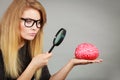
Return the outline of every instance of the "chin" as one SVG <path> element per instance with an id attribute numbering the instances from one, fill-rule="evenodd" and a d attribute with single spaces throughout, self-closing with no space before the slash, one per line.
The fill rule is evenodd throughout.
<path id="1" fill-rule="evenodd" d="M 27 38 L 25 39 L 30 41 L 34 39 L 33 37 L 31 38 Z"/>
<path id="2" fill-rule="evenodd" d="M 34 39 L 36 37 L 34 36 L 23 36 L 25 37 L 21 37 L 24 39 L 30 41 Z"/>
<path id="3" fill-rule="evenodd" d="M 30 41 L 34 39 L 35 38 L 31 38 L 27 40 L 31 40 Z"/>
<path id="4" fill-rule="evenodd" d="M 28 41 L 32 41 L 34 39 L 28 39 Z"/>

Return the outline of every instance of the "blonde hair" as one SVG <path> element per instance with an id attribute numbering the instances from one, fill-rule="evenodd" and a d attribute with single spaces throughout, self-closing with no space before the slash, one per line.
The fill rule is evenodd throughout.
<path id="1" fill-rule="evenodd" d="M 44 7 L 36 0 L 13 0 L 13 2 L 11 4 L 8 8 L 1 20 L 0 23 L 0 48 L 2 52 L 4 62 L 5 72 L 7 76 L 12 76 L 10 77 L 15 78 L 19 76 L 21 71 L 21 65 L 22 65 L 18 57 L 18 52 L 21 41 L 23 41 L 20 35 L 20 29 L 19 27 L 20 23 L 20 19 L 23 13 L 26 8 L 31 8 L 35 9 L 39 11 L 42 18 L 42 26 L 39 31 L 34 40 L 30 41 L 30 46 L 31 56 L 32 58 L 40 53 L 42 53 L 43 49 L 42 51 L 43 43 L 42 45 L 43 41 L 43 27 L 46 22 L 46 13 Z M 41 73 L 41 69 L 39 69 L 35 74 L 35 76 L 36 80 L 38 80 L 40 77 Z"/>

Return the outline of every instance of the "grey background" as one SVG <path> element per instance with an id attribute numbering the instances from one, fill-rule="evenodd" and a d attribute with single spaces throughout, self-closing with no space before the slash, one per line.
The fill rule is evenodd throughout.
<path id="1" fill-rule="evenodd" d="M 119 60 L 120 54 L 120 47 L 119 43 L 120 39 L 119 33 L 120 29 L 120 0 L 38 0 L 42 3 L 46 10 L 47 14 L 48 21 L 44 30 L 45 34 L 44 41 L 44 52 L 48 51 L 52 45 L 52 41 L 57 31 L 58 30 L 62 27 L 66 29 L 67 30 L 67 34 L 65 39 L 62 44 L 54 49 L 52 53 L 53 53 L 53 57 L 51 59 L 48 64 L 49 69 L 51 73 L 52 74 L 59 70 L 62 67 L 72 58 L 74 57 L 74 52 L 77 45 L 83 42 L 89 42 L 95 45 L 99 48 L 100 54 L 99 58 L 102 58 L 104 61 L 102 63 L 89 65 L 79 66 L 74 67 L 67 77 L 67 79 L 65 80 L 120 80 L 120 58 Z M 8 6 L 11 2 L 13 0 L 0 0 L 0 17 L 1 17 Z"/>

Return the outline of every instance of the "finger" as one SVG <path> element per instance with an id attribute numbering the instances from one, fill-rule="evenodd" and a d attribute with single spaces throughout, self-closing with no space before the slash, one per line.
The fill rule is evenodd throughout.
<path id="1" fill-rule="evenodd" d="M 50 58 L 52 55 L 52 53 L 48 53 L 47 51 L 46 55 L 48 55 L 45 57 Z"/>
<path id="2" fill-rule="evenodd" d="M 96 63 L 103 62 L 103 60 L 101 59 L 99 59 L 95 61 Z"/>
<path id="3" fill-rule="evenodd" d="M 103 61 L 102 59 L 98 59 L 96 60 L 90 60 L 87 62 L 98 63 L 99 63 Z"/>
<path id="4" fill-rule="evenodd" d="M 45 53 L 52 54 L 52 52 L 48 53 L 50 52 L 47 52 Z"/>

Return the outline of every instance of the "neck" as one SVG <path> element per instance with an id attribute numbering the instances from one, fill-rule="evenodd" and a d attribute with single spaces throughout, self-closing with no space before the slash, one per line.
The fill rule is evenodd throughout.
<path id="1" fill-rule="evenodd" d="M 23 47 L 24 45 L 27 41 L 23 40 L 20 42 L 20 44 L 19 48 Z"/>

